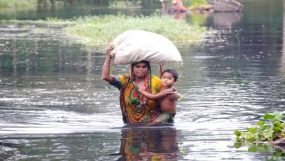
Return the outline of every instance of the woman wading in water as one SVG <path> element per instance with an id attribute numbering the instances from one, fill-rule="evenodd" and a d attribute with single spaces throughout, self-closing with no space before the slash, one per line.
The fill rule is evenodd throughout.
<path id="1" fill-rule="evenodd" d="M 148 123 L 154 120 L 158 117 L 159 113 L 159 108 L 157 103 L 155 100 L 151 100 L 146 97 L 140 93 L 138 89 L 143 89 L 148 92 L 154 94 L 159 93 L 162 85 L 160 78 L 151 74 L 151 67 L 149 62 L 143 61 L 131 64 L 131 73 L 129 76 L 128 74 L 115 76 L 110 74 L 111 59 L 110 52 L 113 48 L 113 46 L 109 45 L 106 50 L 106 58 L 103 66 L 102 73 L 102 78 L 106 81 L 120 90 L 120 105 L 123 119 L 124 123 L 128 124 L 143 123 Z M 174 93 L 172 90 L 165 90 L 163 93 L 166 95 Z"/>

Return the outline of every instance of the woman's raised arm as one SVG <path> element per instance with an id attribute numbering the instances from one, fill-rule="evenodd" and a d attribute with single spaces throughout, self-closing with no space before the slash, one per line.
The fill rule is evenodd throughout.
<path id="1" fill-rule="evenodd" d="M 110 51 L 112 51 L 114 47 L 113 47 L 112 43 L 111 45 L 110 43 L 106 49 L 106 58 L 102 68 L 102 79 L 103 79 L 108 82 L 111 82 L 113 78 L 112 77 L 110 73 L 111 59 Z"/>

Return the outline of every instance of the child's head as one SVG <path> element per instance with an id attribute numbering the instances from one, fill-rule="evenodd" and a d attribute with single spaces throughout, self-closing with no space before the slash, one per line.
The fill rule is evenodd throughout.
<path id="1" fill-rule="evenodd" d="M 174 79 L 175 83 L 176 82 L 178 78 L 178 74 L 176 70 L 174 69 L 167 69 L 163 71 L 161 75 L 163 76 L 164 73 L 170 73 Z"/>
<path id="2" fill-rule="evenodd" d="M 176 70 L 174 69 L 167 69 L 163 71 L 161 75 L 161 79 L 164 85 L 166 86 L 170 86 L 175 85 L 173 84 L 177 81 L 178 77 L 178 74 Z"/>

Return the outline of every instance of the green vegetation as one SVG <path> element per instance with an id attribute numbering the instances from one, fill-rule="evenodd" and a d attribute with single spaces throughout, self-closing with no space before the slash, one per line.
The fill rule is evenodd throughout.
<path id="1" fill-rule="evenodd" d="M 143 30 L 157 33 L 165 36 L 175 43 L 177 44 L 186 43 L 192 43 L 201 41 L 206 32 L 206 28 L 198 26 L 190 26 L 187 22 L 175 20 L 173 17 L 167 16 L 160 16 L 156 15 L 152 16 L 140 16 L 136 17 L 124 16 L 108 16 L 100 17 L 86 17 L 77 19 L 72 21 L 76 24 L 75 25 L 66 27 L 66 31 L 67 35 L 79 38 L 82 42 L 88 46 L 92 47 L 97 46 L 104 46 L 118 35 L 126 30 L 135 29 Z"/>
<path id="2" fill-rule="evenodd" d="M 0 0 L 0 7 L 1 9 L 8 8 L 9 8 L 25 9 L 30 8 L 28 9 L 35 8 L 37 4 L 37 0 Z"/>
<path id="3" fill-rule="evenodd" d="M 208 16 L 207 14 L 194 13 L 193 12 L 191 16 L 186 17 L 186 21 L 190 23 L 188 24 L 197 25 L 205 25 L 205 24 L 207 20 Z"/>
<path id="4" fill-rule="evenodd" d="M 251 144 L 248 148 L 248 152 L 255 153 L 265 153 L 270 154 L 266 160 L 269 161 L 283 161 L 284 159 L 285 154 L 284 153 L 281 149 L 276 148 L 268 144 Z"/>
<path id="5" fill-rule="evenodd" d="M 283 120 L 283 114 L 281 113 L 266 113 L 263 118 L 262 120 L 258 121 L 256 126 L 254 127 L 247 128 L 246 131 L 240 132 L 242 131 L 236 130 L 235 133 L 236 139 L 236 143 L 250 143 L 255 144 L 262 143 L 270 141 L 273 141 L 285 137 L 285 124 Z"/>
<path id="6" fill-rule="evenodd" d="M 88 48 L 103 48 L 117 36 L 125 31 L 133 29 L 142 30 L 153 32 L 163 35 L 169 39 L 177 45 L 190 44 L 197 44 L 201 42 L 206 34 L 211 32 L 204 27 L 200 27 L 199 25 L 190 25 L 185 21 L 177 20 L 170 16 L 161 16 L 157 15 L 151 16 L 140 16 L 136 17 L 126 16 L 115 16 L 109 15 L 107 16 L 102 16 L 84 17 L 68 20 L 53 18 L 48 18 L 45 20 L 0 20 L 0 23 L 11 24 L 15 24 L 23 29 L 31 30 L 32 33 L 43 33 L 50 32 L 55 29 L 57 30 L 61 29 L 62 31 L 63 29 L 62 36 L 69 38 L 70 40 L 74 40 L 74 43 L 79 43 L 84 45 Z M 36 28 L 30 26 L 37 26 Z"/>
<path id="7" fill-rule="evenodd" d="M 206 0 L 184 0 L 183 3 L 186 7 L 187 6 L 188 9 L 193 10 L 197 9 L 198 8 L 202 8 L 207 6 L 208 4 Z"/>
<path id="8" fill-rule="evenodd" d="M 131 1 L 119 0 L 115 0 L 117 1 L 113 1 L 111 2 L 109 7 L 112 8 L 123 9 L 130 8 L 134 8 L 141 7 L 141 4 L 137 1 Z"/>
<path id="9" fill-rule="evenodd" d="M 205 0 L 183 0 L 183 4 L 186 6 L 193 6 L 202 5 L 206 5 L 207 3 L 207 1 Z"/>
<path id="10" fill-rule="evenodd" d="M 211 30 L 209 31 L 204 27 L 200 27 L 198 24 L 194 25 L 190 25 L 185 21 L 177 20 L 170 16 L 161 16 L 157 15 L 149 16 L 139 16 L 135 17 L 119 15 L 119 16 L 107 15 L 109 16 L 102 16 L 84 17 L 73 19 L 66 19 L 68 20 L 53 18 L 48 18 L 45 20 L 0 20 L 0 23 L 9 24 L 16 24 L 19 28 L 31 30 L 30 32 L 35 33 L 40 33 L 51 32 L 56 29 L 58 34 L 61 31 L 62 35 L 60 36 L 74 41 L 74 43 L 79 43 L 84 45 L 88 48 L 99 48 L 99 50 L 104 49 L 106 45 L 110 42 L 117 36 L 125 31 L 132 29 L 143 30 L 157 33 L 163 35 L 169 39 L 177 45 L 182 45 L 197 44 L 201 42 L 206 34 L 209 34 Z M 30 26 L 37 26 L 35 28 Z"/>

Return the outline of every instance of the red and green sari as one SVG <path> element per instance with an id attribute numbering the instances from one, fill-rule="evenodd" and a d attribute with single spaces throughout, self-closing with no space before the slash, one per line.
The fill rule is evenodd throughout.
<path id="1" fill-rule="evenodd" d="M 137 87 L 134 82 L 133 78 L 128 75 L 120 75 L 115 77 L 114 78 L 113 80 L 110 84 L 116 87 L 120 90 L 120 104 L 124 123 L 130 123 L 128 124 L 137 123 L 148 123 L 156 119 L 159 114 L 159 109 L 157 106 L 157 101 L 148 99 L 139 92 Z M 149 92 L 150 93 L 155 94 L 159 92 L 161 87 L 161 80 L 157 77 L 150 74 L 150 72 L 149 72 L 146 77 L 144 81 L 144 85 L 145 91 Z"/>

